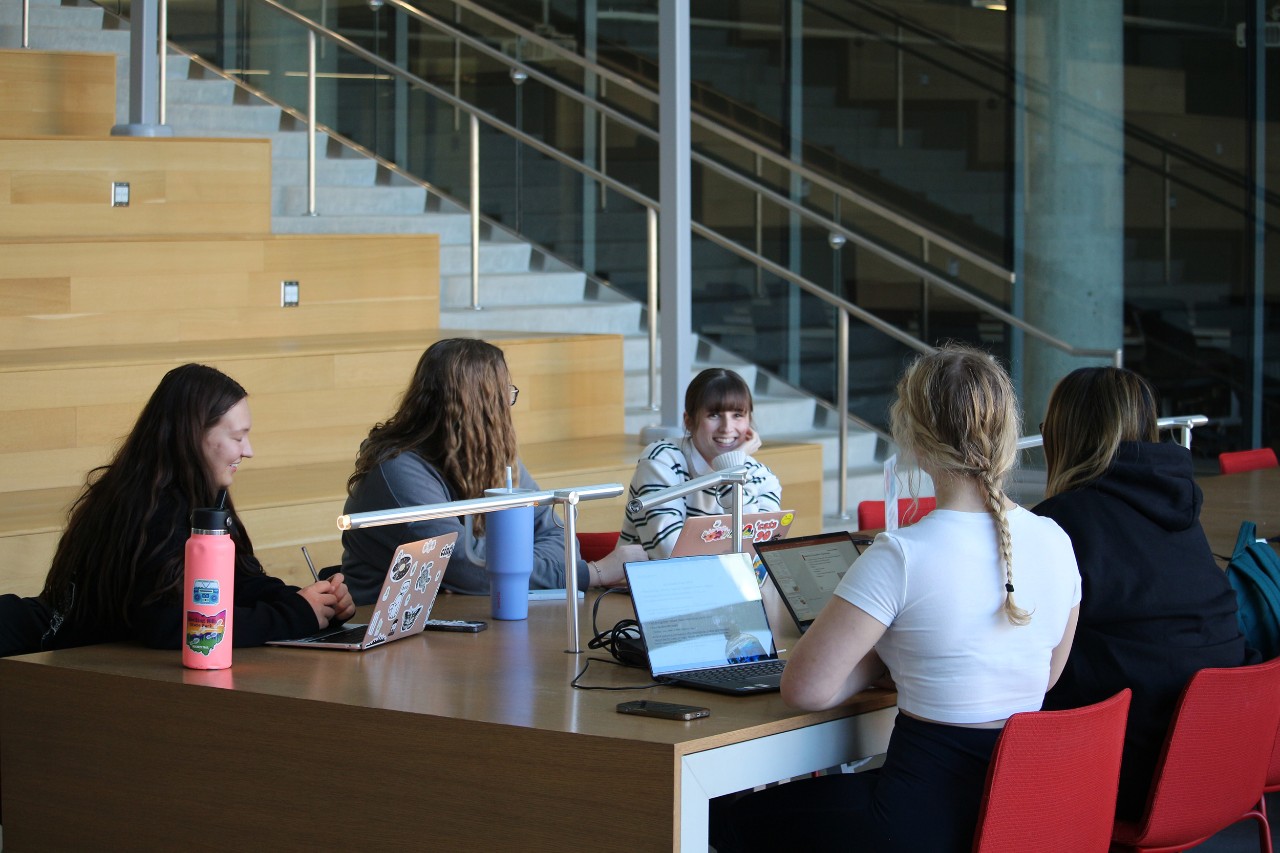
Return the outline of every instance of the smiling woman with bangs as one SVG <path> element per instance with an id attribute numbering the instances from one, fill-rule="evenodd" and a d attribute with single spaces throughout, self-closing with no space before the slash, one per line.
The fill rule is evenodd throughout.
<path id="1" fill-rule="evenodd" d="M 679 441 L 659 440 L 649 445 L 639 460 L 630 485 L 629 501 L 716 471 L 746 464 L 749 478 L 743 485 L 743 512 L 769 512 L 781 510 L 781 485 L 774 473 L 751 456 L 761 447 L 761 438 L 753 423 L 753 402 L 749 387 L 739 374 L 719 367 L 702 371 L 689 386 L 685 394 L 684 435 Z M 703 490 L 638 513 L 626 512 L 619 541 L 642 546 L 651 560 L 669 557 L 688 516 L 723 515 L 731 511 L 730 484 Z"/>

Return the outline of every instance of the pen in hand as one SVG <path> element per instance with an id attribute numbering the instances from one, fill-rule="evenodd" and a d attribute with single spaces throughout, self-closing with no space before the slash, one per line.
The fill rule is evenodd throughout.
<path id="1" fill-rule="evenodd" d="M 318 583 L 320 579 L 306 546 L 302 546 L 301 549 L 302 553 L 314 580 Z"/>

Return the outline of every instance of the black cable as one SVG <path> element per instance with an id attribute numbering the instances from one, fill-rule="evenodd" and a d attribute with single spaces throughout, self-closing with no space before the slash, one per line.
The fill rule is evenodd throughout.
<path id="1" fill-rule="evenodd" d="M 607 589 L 598 596 L 593 604 L 592 619 L 593 636 L 588 642 L 588 648 L 593 650 L 601 649 L 609 653 L 616 663 L 628 666 L 648 668 L 648 658 L 640 625 L 635 619 L 627 618 L 619 621 L 611 628 L 601 632 L 598 625 L 598 609 L 601 601 L 606 595 L 616 592 L 625 592 L 625 590 Z"/>
<path id="2" fill-rule="evenodd" d="M 617 661 L 600 658 L 587 658 L 582 668 L 570 683 L 572 688 L 582 690 L 600 690 L 613 691 L 649 689 L 666 684 L 671 682 L 654 680 L 650 684 L 618 686 L 585 686 L 578 683 L 586 672 L 591 662 L 597 662 L 606 663 L 618 666 L 625 666 L 627 665 Z"/>

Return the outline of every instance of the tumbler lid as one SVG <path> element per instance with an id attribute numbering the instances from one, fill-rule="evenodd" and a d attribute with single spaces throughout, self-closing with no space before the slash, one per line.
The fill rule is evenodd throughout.
<path id="1" fill-rule="evenodd" d="M 230 514 L 228 510 L 219 508 L 198 508 L 192 511 L 192 520 L 191 525 L 193 530 L 213 532 L 228 532 L 230 528 Z"/>

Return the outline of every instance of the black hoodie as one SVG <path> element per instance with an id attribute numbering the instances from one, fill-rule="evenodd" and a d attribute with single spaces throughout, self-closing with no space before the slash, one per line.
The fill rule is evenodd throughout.
<path id="1" fill-rule="evenodd" d="M 1129 686 L 1133 691 L 1123 756 L 1117 814 L 1122 818 L 1139 818 L 1145 806 L 1150 782 L 1178 696 L 1192 674 L 1204 667 L 1232 667 L 1256 660 L 1238 627 L 1236 596 L 1215 561 L 1199 521 L 1202 493 L 1194 479 L 1190 452 L 1176 445 L 1139 442 L 1122 442 L 1109 470 L 1094 482 L 1043 501 L 1033 511 L 1058 523 L 1071 538 L 1082 578 L 1082 600 L 1077 630 L 1066 668 L 1044 702 L 1047 709 L 1073 708 L 1100 701 Z"/>

